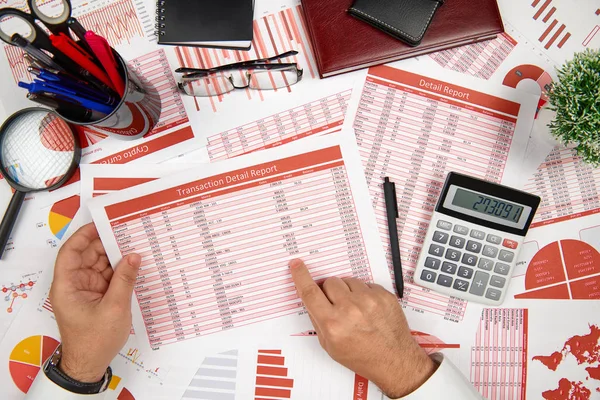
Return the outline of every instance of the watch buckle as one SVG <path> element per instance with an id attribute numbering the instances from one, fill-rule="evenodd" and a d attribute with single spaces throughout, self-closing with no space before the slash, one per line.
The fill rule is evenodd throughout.
<path id="1" fill-rule="evenodd" d="M 53 366 L 53 367 L 57 367 L 61 359 L 62 353 L 62 344 L 59 344 L 59 345 L 51 356 L 49 360 L 49 364 Z"/>

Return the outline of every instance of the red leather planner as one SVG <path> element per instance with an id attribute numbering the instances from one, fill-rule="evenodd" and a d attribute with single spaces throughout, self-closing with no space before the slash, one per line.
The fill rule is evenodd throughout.
<path id="1" fill-rule="evenodd" d="M 353 17 L 347 13 L 354 0 L 302 0 L 302 5 L 320 76 L 323 78 L 372 66 L 421 55 L 476 42 L 492 39 L 504 31 L 504 28 L 496 0 L 447 0 L 437 11 L 420 45 L 416 47 L 412 47 L 364 22 Z"/>

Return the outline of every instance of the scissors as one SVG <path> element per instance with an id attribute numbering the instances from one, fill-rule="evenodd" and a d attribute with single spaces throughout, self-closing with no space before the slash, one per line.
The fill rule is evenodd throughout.
<path id="1" fill-rule="evenodd" d="M 50 16 L 42 12 L 37 5 L 37 0 L 26 0 L 31 12 L 28 13 L 15 8 L 4 8 L 0 9 L 0 22 L 10 17 L 18 19 L 29 27 L 29 33 L 22 36 L 35 47 L 39 49 L 43 49 L 53 54 L 55 61 L 68 69 L 76 69 L 80 68 L 73 61 L 60 51 L 53 46 L 48 35 L 35 21 L 41 21 L 52 34 L 57 35 L 63 34 L 72 39 L 69 29 L 69 24 L 75 21 L 71 16 L 72 8 L 70 0 L 61 0 L 63 8 L 62 14 L 55 16 Z M 12 33 L 5 32 L 0 23 L 0 39 L 5 42 L 11 45 L 16 45 L 12 40 Z"/>

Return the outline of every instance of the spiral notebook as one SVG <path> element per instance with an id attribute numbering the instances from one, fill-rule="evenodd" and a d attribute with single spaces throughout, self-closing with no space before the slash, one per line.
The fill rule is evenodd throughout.
<path id="1" fill-rule="evenodd" d="M 249 50 L 253 37 L 253 0 L 188 1 L 182 0 L 158 0 L 157 5 L 157 31 L 158 43 L 162 45 L 174 45 L 221 48 L 240 50 Z"/>

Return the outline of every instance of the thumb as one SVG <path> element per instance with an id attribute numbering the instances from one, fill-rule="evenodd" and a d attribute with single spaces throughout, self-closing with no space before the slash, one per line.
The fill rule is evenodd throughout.
<path id="1" fill-rule="evenodd" d="M 137 254 L 129 254 L 119 262 L 111 279 L 105 298 L 107 301 L 116 303 L 121 305 L 130 304 L 132 294 L 136 281 L 137 276 L 141 263 L 141 257 Z"/>

